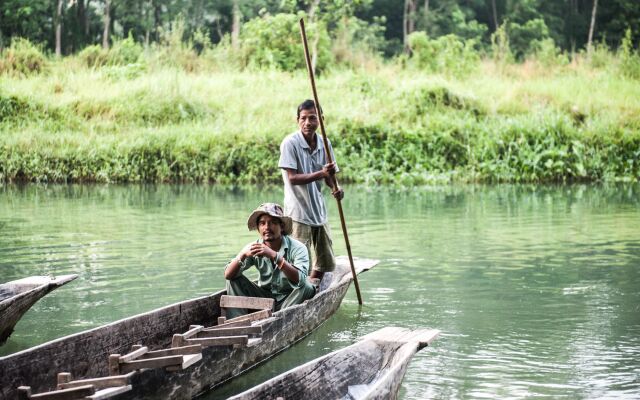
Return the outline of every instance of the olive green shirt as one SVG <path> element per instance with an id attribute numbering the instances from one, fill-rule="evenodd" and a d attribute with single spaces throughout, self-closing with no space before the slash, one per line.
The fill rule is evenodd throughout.
<path id="1" fill-rule="evenodd" d="M 287 235 L 282 237 L 282 244 L 278 254 L 283 256 L 286 261 L 298 270 L 298 283 L 291 282 L 281 270 L 277 269 L 275 265 L 271 259 L 267 257 L 246 257 L 237 273 L 233 278 L 236 278 L 251 267 L 255 266 L 259 273 L 258 286 L 270 292 L 276 301 L 283 301 L 294 289 L 303 287 L 307 277 L 307 272 L 309 268 L 309 260 L 308 251 L 305 245 Z M 262 238 L 256 242 L 263 243 Z"/>

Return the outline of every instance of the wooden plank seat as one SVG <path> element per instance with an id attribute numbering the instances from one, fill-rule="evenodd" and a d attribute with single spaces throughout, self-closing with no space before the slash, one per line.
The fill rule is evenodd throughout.
<path id="1" fill-rule="evenodd" d="M 164 368 L 168 371 L 177 371 L 184 370 L 202 359 L 202 347 L 198 344 L 191 344 L 187 346 L 174 347 L 169 349 L 150 351 L 147 347 L 139 345 L 133 346 L 133 351 L 123 356 L 119 354 L 113 354 L 109 356 L 109 372 L 111 376 L 117 376 L 141 369 L 146 368 Z"/>
<path id="2" fill-rule="evenodd" d="M 234 348 L 245 347 L 250 347 L 256 344 L 261 340 L 262 326 L 251 326 L 250 321 L 245 320 L 238 323 L 229 324 L 230 326 L 225 325 L 208 328 L 198 325 L 192 325 L 189 330 L 183 334 L 174 334 L 172 341 L 172 347 L 179 347 L 197 344 L 203 347 L 222 346 L 233 346 Z"/>
<path id="3" fill-rule="evenodd" d="M 222 295 L 220 299 L 220 303 L 221 315 L 218 319 L 218 325 L 244 321 L 255 321 L 266 318 L 271 316 L 274 308 L 275 300 L 270 298 L 251 297 Z M 231 319 L 227 319 L 227 310 L 230 308 L 238 308 L 252 310 L 257 310 L 257 311 Z"/>
<path id="4" fill-rule="evenodd" d="M 33 399 L 46 400 L 104 400 L 129 391 L 133 388 L 130 384 L 120 386 L 110 387 L 98 390 L 93 384 L 86 384 L 73 387 L 35 394 L 32 394 L 30 386 L 24 386 L 18 387 L 18 399 L 21 400 Z"/>

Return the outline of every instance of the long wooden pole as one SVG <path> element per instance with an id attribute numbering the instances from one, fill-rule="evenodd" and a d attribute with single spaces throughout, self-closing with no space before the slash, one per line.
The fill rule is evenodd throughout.
<path id="1" fill-rule="evenodd" d="M 316 88 L 313 69 L 310 58 L 304 22 L 302 18 L 299 21 L 306 62 L 314 98 L 315 106 L 320 125 L 321 135 L 323 140 L 326 158 L 328 163 L 333 162 L 332 156 L 329 150 L 329 145 L 325 130 Z M 341 199 L 336 198 L 344 237 L 352 274 L 359 304 L 362 305 L 363 303 L 356 271 L 354 265 L 345 219 L 341 203 Z M 332 191 L 338 190 L 338 184 L 337 179 L 334 175 Z"/>

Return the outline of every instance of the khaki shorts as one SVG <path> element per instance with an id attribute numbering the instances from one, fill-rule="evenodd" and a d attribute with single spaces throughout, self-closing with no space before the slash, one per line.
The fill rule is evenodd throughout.
<path id="1" fill-rule="evenodd" d="M 335 268 L 335 259 L 332 247 L 332 241 L 328 224 L 320 226 L 310 226 L 293 221 L 292 237 L 306 245 L 309 252 L 310 264 L 313 270 L 324 272 L 332 272 Z"/>

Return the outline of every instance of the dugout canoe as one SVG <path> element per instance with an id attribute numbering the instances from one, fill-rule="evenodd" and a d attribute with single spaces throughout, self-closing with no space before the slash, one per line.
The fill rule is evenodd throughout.
<path id="1" fill-rule="evenodd" d="M 8 338 L 12 333 L 15 326 L 22 316 L 42 297 L 59 287 L 77 278 L 76 274 L 57 276 L 33 276 L 0 284 L 0 345 L 4 344 Z"/>
<path id="2" fill-rule="evenodd" d="M 409 362 L 415 353 L 431 343 L 439 334 L 439 330 L 429 329 L 410 330 L 394 327 L 386 327 L 363 337 L 360 341 L 355 344 L 320 357 L 273 378 L 227 400 L 256 400 L 269 399 L 292 400 L 296 399 L 317 400 L 350 399 L 349 400 L 395 399 Z"/>
<path id="3" fill-rule="evenodd" d="M 181 302 L 52 341 L 11 355 L 0 358 L 0 399 L 16 399 L 18 386 L 29 386 L 34 394 L 56 389 L 57 373 L 68 371 L 76 380 L 109 376 L 109 355 L 114 354 L 128 354 L 134 345 L 143 345 L 154 351 L 170 348 L 174 334 L 186 332 L 193 325 L 214 326 L 221 314 L 220 297 L 227 293 L 223 290 L 210 295 Z M 299 305 L 275 312 L 271 317 L 252 323 L 262 328 L 261 340 L 249 347 L 216 346 L 202 349 L 202 359 L 185 370 L 170 372 L 162 368 L 140 370 L 129 378 L 131 390 L 120 395 L 117 399 L 190 399 L 264 361 L 298 341 L 320 325 L 336 311 L 345 295 L 352 280 L 348 258 L 339 256 L 336 260 L 336 271 L 326 274 L 321 284 L 321 291 L 313 298 Z M 354 258 L 356 270 L 360 272 L 370 269 L 377 264 L 377 260 Z"/>

